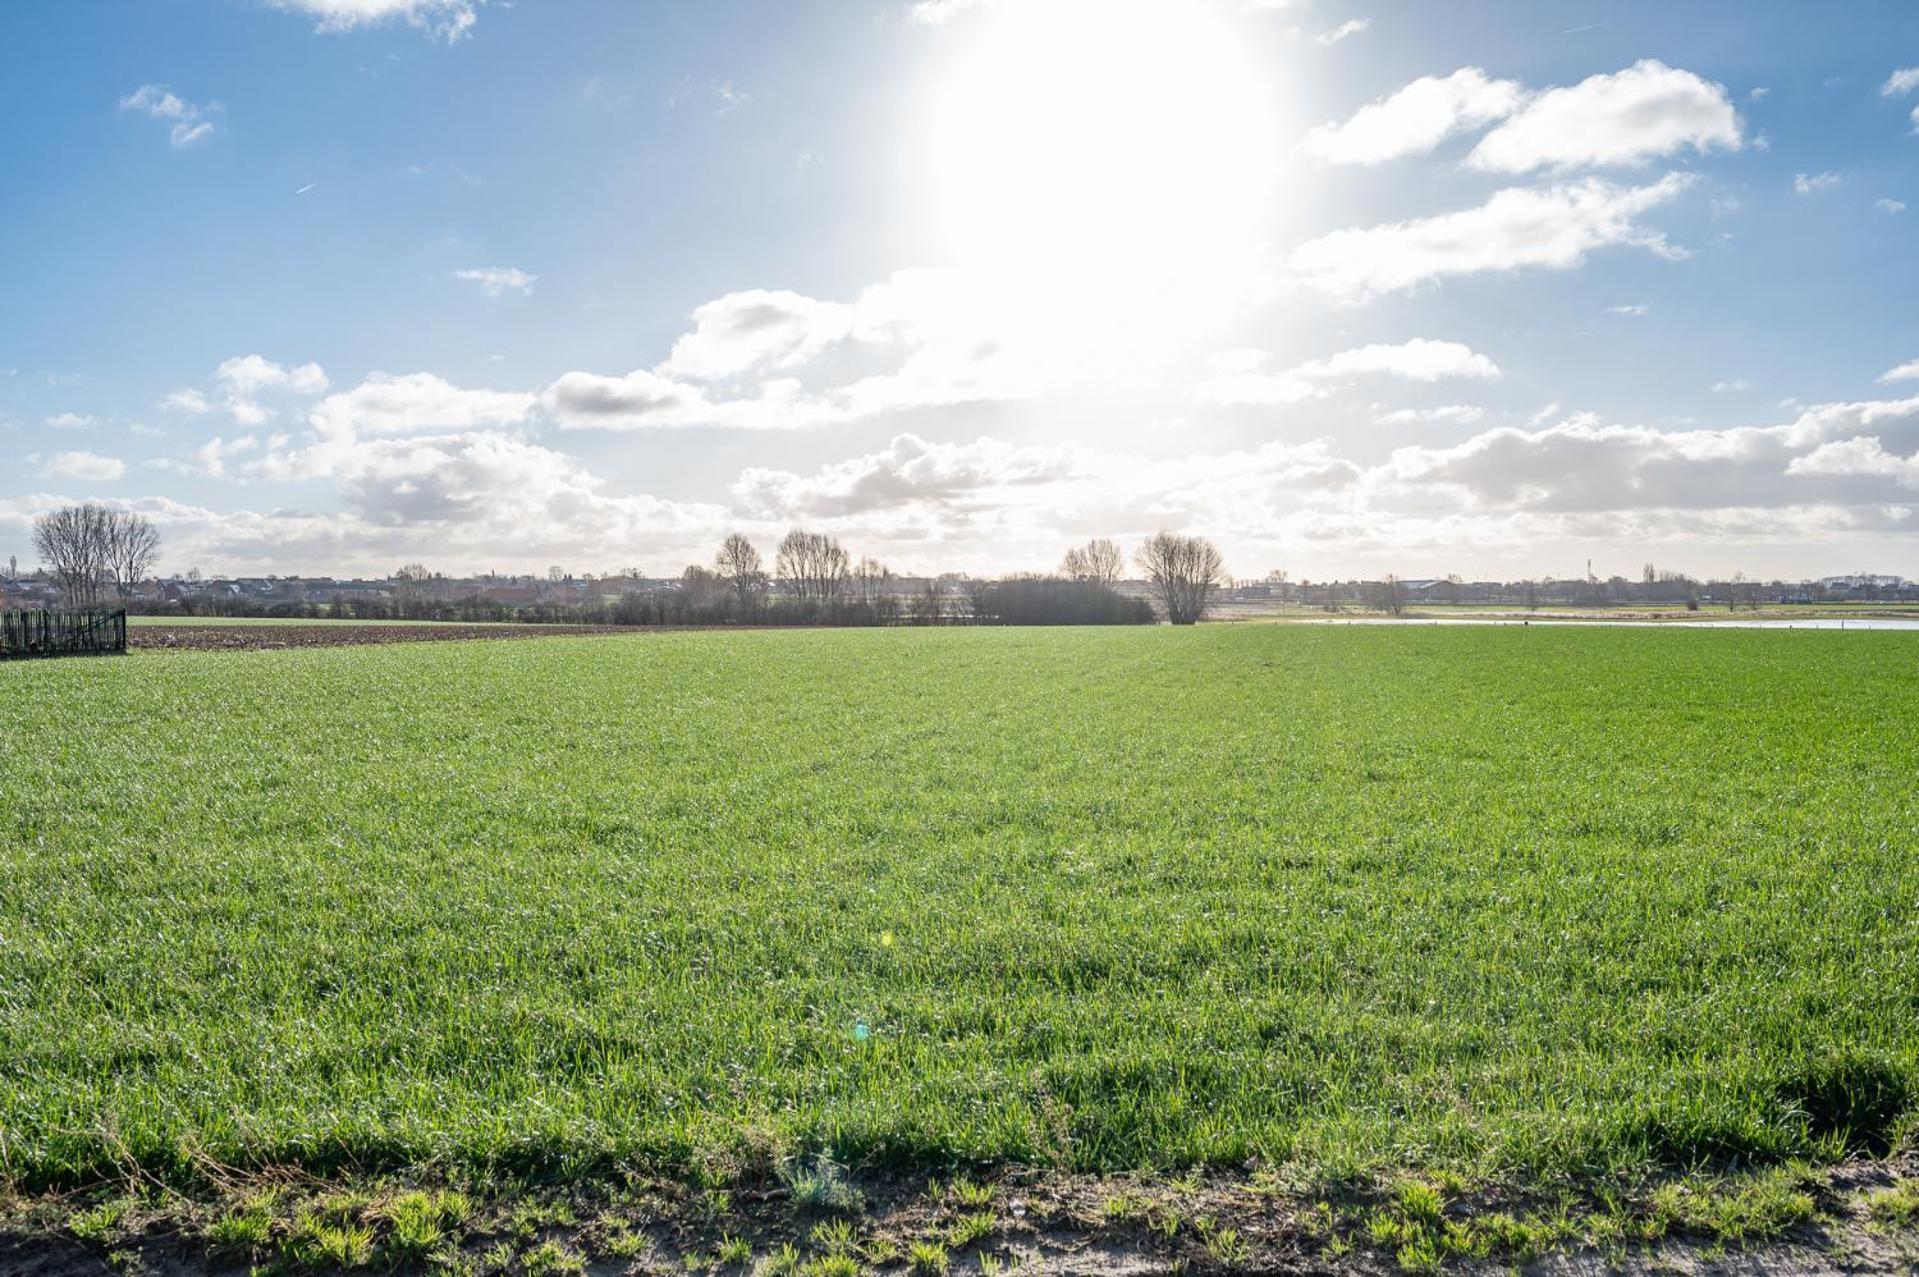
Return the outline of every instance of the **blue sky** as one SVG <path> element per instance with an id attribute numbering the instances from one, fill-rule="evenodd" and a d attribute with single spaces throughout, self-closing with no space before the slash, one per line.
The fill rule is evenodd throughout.
<path id="1" fill-rule="evenodd" d="M 1919 11 L 1909 4 L 1697 3 L 1389 3 L 1384 0 L 493 0 L 15 0 L 0 51 L 0 393 L 0 553 L 28 561 L 31 518 L 59 502 L 93 497 L 142 508 L 162 527 L 165 571 L 383 572 L 412 559 L 446 570 L 678 570 L 739 528 L 769 547 L 788 526 L 819 527 L 902 570 L 1046 568 L 1074 541 L 1179 528 L 1215 537 L 1235 574 L 1511 576 L 1670 567 L 1797 576 L 1859 569 L 1919 574 L 1919 365 L 1919 248 Z"/>

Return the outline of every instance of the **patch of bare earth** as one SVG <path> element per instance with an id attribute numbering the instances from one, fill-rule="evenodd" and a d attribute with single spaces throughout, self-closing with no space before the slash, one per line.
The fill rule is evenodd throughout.
<path id="1" fill-rule="evenodd" d="M 1644 1215 L 1575 1212 L 1575 1226 L 1543 1249 L 1409 1258 L 1364 1222 L 1391 1208 L 1390 1188 L 1330 1199 L 1276 1189 L 1273 1180 L 1241 1176 L 1096 1178 L 1018 1171 L 972 1181 L 842 1179 L 827 1200 L 793 1176 L 725 1189 L 644 1177 L 574 1191 L 533 1187 L 423 1191 L 390 1180 L 334 1187 L 297 1176 L 229 1185 L 225 1195 L 189 1200 L 147 1182 L 0 1207 L 0 1277 L 334 1272 L 435 1272 L 461 1277 L 662 1277 L 702 1272 L 732 1277 L 995 1277 L 1146 1277 L 1150 1274 L 1262 1273 L 1383 1277 L 1396 1273 L 1525 1273 L 1540 1276 L 1822 1277 L 1864 1273 L 1919 1273 L 1919 1227 L 1874 1209 L 1891 1195 L 1916 1202 L 1914 1159 L 1853 1163 L 1799 1179 L 1818 1206 L 1789 1226 L 1757 1235 L 1722 1235 L 1677 1224 L 1646 1241 Z M 460 1201 L 433 1245 L 401 1250 L 394 1230 L 410 1199 Z M 1527 1211 L 1525 1200 L 1466 1194 L 1448 1201 L 1438 1227 Z M 365 1248 L 342 1263 L 315 1252 L 317 1230 L 337 1225 L 336 1237 L 360 1230 Z M 217 1244 L 220 1224 L 265 1209 L 273 1221 L 245 1244 Z"/>

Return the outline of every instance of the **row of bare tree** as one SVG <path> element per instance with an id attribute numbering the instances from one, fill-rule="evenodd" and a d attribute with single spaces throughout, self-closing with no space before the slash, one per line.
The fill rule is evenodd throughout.
<path id="1" fill-rule="evenodd" d="M 774 581 L 780 584 L 791 610 L 820 616 L 855 608 L 883 620 L 902 605 L 889 585 L 893 573 L 872 557 L 854 560 L 837 539 L 826 533 L 794 529 L 781 540 L 770 575 L 750 538 L 736 532 L 725 539 L 711 567 L 690 566 L 680 579 L 684 594 L 702 601 L 726 595 L 742 620 L 764 610 Z M 54 511 L 36 520 L 33 537 L 36 550 L 72 605 L 96 604 L 108 589 L 124 599 L 152 569 L 161 540 L 149 520 L 135 513 L 90 503 Z M 1161 532 L 1142 544 L 1135 557 L 1165 617 L 1175 625 L 1192 625 L 1204 616 L 1213 591 L 1223 582 L 1221 556 L 1206 539 Z M 1069 603 L 1059 591 L 1040 591 L 1025 577 L 1019 599 L 1005 601 L 1025 614 L 1056 605 L 1075 616 L 1123 615 L 1124 609 L 1087 606 L 1092 595 L 1112 593 L 1123 575 L 1125 556 L 1115 541 L 1098 538 L 1065 553 L 1059 578 L 1086 587 Z M 422 594 L 430 578 L 424 567 L 407 567 L 395 575 L 395 587 L 403 602 Z M 914 607 L 935 619 L 942 614 L 936 600 L 915 600 Z M 985 599 L 968 597 L 977 616 Z"/>
<path id="2" fill-rule="evenodd" d="M 91 606 L 100 603 L 109 592 L 121 600 L 128 597 L 136 585 L 150 573 L 159 551 L 160 536 L 148 519 L 136 513 L 90 503 L 55 510 L 36 519 L 33 529 L 33 543 L 45 570 L 53 576 L 70 606 Z"/>
<path id="3" fill-rule="evenodd" d="M 1216 547 L 1208 539 L 1162 531 L 1143 544 L 1135 555 L 1136 563 L 1150 584 L 1163 614 L 1174 625 L 1194 625 L 1205 615 L 1214 591 L 1224 583 L 1223 561 Z M 1066 553 L 1060 572 L 1070 579 L 1113 585 L 1121 578 L 1125 558 L 1115 541 L 1097 538 Z"/>
<path id="4" fill-rule="evenodd" d="M 690 567 L 682 577 L 683 585 L 695 590 L 730 589 L 743 612 L 760 605 L 775 580 L 784 586 L 788 596 L 807 606 L 822 607 L 850 600 L 872 607 L 889 595 L 890 570 L 872 558 L 853 559 L 836 538 L 827 534 L 795 529 L 782 538 L 770 578 L 759 552 L 746 535 L 735 533 L 725 538 L 712 568 Z M 1220 552 L 1205 538 L 1161 532 L 1142 545 L 1135 558 L 1168 621 L 1176 625 L 1193 625 L 1204 616 L 1214 591 L 1225 581 Z M 1101 537 L 1066 552 L 1059 573 L 1066 580 L 1111 591 L 1123 577 L 1125 557 L 1117 543 Z"/>

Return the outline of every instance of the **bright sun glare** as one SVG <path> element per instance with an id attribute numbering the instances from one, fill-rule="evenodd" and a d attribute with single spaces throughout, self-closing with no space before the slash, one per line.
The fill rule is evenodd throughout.
<path id="1" fill-rule="evenodd" d="M 1226 15 L 1207 0 L 1016 0 L 995 8 L 965 46 L 934 102 L 929 151 L 936 238 L 946 260 L 992 282 L 1001 300 L 1033 324 L 1072 325 L 1110 354 L 1129 359 L 1139 348 L 1203 331 L 1232 296 L 1243 290 L 1271 221 L 1279 143 L 1272 84 Z"/>

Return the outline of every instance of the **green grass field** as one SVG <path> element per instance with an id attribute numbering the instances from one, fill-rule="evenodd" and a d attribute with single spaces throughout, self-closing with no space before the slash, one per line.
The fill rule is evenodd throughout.
<path id="1" fill-rule="evenodd" d="M 172 656 L 0 666 L 0 1164 L 21 1187 L 79 1183 L 128 1158 L 165 1175 L 197 1161 L 349 1168 L 488 1165 L 589 1176 L 623 1158 L 682 1167 L 706 1150 L 769 1141 L 875 1168 L 1021 1163 L 1099 1170 L 1293 1160 L 1334 1176 L 1412 1166 L 1537 1182 L 1706 1163 L 1750 1165 L 1884 1146 L 1912 1122 L 1919 1064 L 1919 640 L 1910 635 L 1549 629 L 1410 630 L 1251 626 L 1183 631 L 866 631 L 705 634 Z"/>

